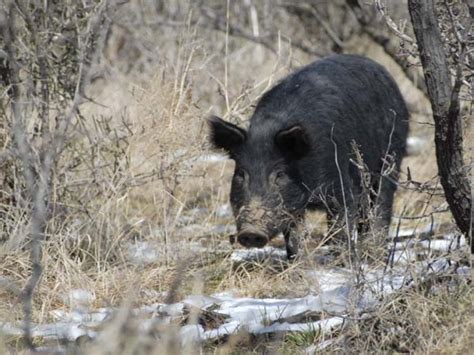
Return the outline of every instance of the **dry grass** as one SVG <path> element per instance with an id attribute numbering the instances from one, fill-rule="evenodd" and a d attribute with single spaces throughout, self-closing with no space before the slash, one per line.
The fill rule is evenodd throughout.
<path id="1" fill-rule="evenodd" d="M 94 294 L 90 308 L 142 305 L 165 301 L 171 289 L 176 291 L 172 298 L 177 300 L 194 293 L 232 292 L 236 295 L 256 297 L 288 297 L 305 295 L 316 287 L 303 271 L 320 267 L 316 262 L 304 259 L 282 270 L 267 264 L 234 270 L 229 259 L 231 249 L 226 234 L 211 231 L 215 224 L 232 225 L 231 216 L 219 217 L 216 211 L 227 202 L 232 163 L 200 161 L 199 157 L 208 152 L 205 119 L 210 113 L 220 114 L 227 119 L 244 124 L 261 94 L 294 67 L 311 60 L 308 56 L 293 50 L 287 43 L 277 43 L 279 53 L 273 54 L 254 44 L 188 26 L 177 31 L 169 29 L 160 41 L 160 52 L 164 55 L 143 75 L 126 75 L 114 72 L 95 82 L 89 94 L 100 105 L 89 103 L 82 108 L 83 120 L 77 122 L 77 133 L 63 156 L 56 173 L 59 185 L 54 186 L 57 202 L 43 251 L 43 276 L 34 296 L 34 320 L 39 323 L 52 321 L 51 311 L 57 309 L 72 310 L 67 294 L 74 289 L 86 289 Z M 438 284 L 434 294 L 422 288 L 395 295 L 384 301 L 374 317 L 362 322 L 355 322 L 341 335 L 333 350 L 355 352 L 396 351 L 467 353 L 473 341 L 472 288 L 468 285 L 447 288 L 445 282 Z M 124 310 L 95 344 L 86 345 L 86 353 L 94 354 L 165 351 L 172 353 L 177 350 L 172 328 L 168 339 L 158 345 L 139 335 Z M 6 218 L 10 223 L 8 240 L 0 245 L 0 275 L 22 287 L 31 272 L 25 241 L 26 220 L 21 208 L 8 206 Z M 430 215 L 420 220 L 400 220 L 403 227 L 423 226 L 431 220 L 430 213 L 446 206 L 443 197 L 409 189 L 399 189 L 394 208 L 394 216 Z M 420 122 L 428 122 L 426 99 L 411 86 L 390 60 L 376 49 L 353 46 L 387 65 L 399 81 L 414 114 L 411 131 L 417 135 L 432 136 L 432 127 Z M 206 349 L 210 353 L 238 352 L 237 344 L 245 344 L 249 353 L 270 349 L 283 353 L 299 352 L 319 339 L 318 333 L 290 337 L 276 343 L 235 342 Z M 405 158 L 401 180 L 405 180 L 408 166 L 413 180 L 438 185 L 433 147 L 431 143 L 420 155 Z M 17 292 L 0 286 L 0 320 L 12 322 L 20 321 L 22 314 Z M 156 260 L 145 264 L 131 262 L 128 249 L 131 242 L 148 241 L 161 254 Z M 319 234 L 324 233 L 323 214 L 315 213 L 307 218 Z M 448 212 L 432 214 L 436 222 L 452 230 L 452 218 Z M 16 339 L 4 342 L 0 336 L 0 352 L 17 348 Z M 315 242 L 308 241 L 308 255 L 312 254 Z M 196 245 L 207 248 L 205 253 L 193 250 Z M 400 221 L 394 217 L 393 228 Z"/>
<path id="2" fill-rule="evenodd" d="M 429 285 L 425 284 L 416 290 L 400 293 L 386 299 L 374 315 L 364 322 L 355 322 L 349 326 L 345 341 L 348 348 L 354 347 L 364 352 L 383 351 L 430 353 L 460 354 L 469 353 L 474 341 L 473 335 L 474 323 L 472 305 L 474 301 L 474 297 L 471 286 L 466 284 L 446 286 L 447 280 L 443 280 L 440 284 Z M 451 281 L 456 282 L 456 277 Z"/>

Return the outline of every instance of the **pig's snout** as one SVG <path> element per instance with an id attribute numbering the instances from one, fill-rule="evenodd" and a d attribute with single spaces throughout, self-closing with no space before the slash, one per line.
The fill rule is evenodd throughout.
<path id="1" fill-rule="evenodd" d="M 247 248 L 254 247 L 260 248 L 266 245 L 269 240 L 265 235 L 254 232 L 242 231 L 242 232 L 238 234 L 237 239 L 238 242 L 243 246 Z"/>

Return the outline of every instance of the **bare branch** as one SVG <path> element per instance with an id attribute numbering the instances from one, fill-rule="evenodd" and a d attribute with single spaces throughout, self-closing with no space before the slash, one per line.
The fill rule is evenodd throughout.
<path id="1" fill-rule="evenodd" d="M 5 51 L 7 55 L 9 65 L 8 78 L 11 85 L 9 93 L 13 117 L 13 124 L 12 128 L 13 136 L 13 140 L 16 148 L 15 153 L 22 161 L 27 187 L 31 197 L 34 192 L 34 187 L 37 175 L 35 168 L 34 155 L 26 135 L 26 127 L 24 126 L 23 107 L 20 97 L 21 96 L 19 84 L 20 84 L 20 68 L 15 58 L 15 51 L 13 47 L 15 13 L 13 3 L 11 3 L 7 6 L 5 11 L 0 13 L 0 29 L 4 39 Z"/>
<path id="2" fill-rule="evenodd" d="M 358 0 L 346 0 L 347 5 L 349 6 L 362 29 L 374 42 L 380 45 L 387 55 L 389 55 L 399 66 L 403 71 L 407 77 L 418 89 L 424 93 L 426 93 L 426 86 L 423 80 L 420 80 L 415 68 L 409 63 L 407 58 L 412 52 L 404 53 L 400 53 L 400 44 L 398 43 L 394 44 L 389 37 L 380 32 L 380 28 L 373 27 L 370 22 L 366 17 L 359 4 Z M 394 29 L 387 24 L 387 26 L 393 33 Z M 404 33 L 396 27 L 397 32 Z M 395 22 L 390 18 L 391 23 Z M 401 41 L 405 41 L 402 37 Z M 409 36 L 408 36 L 412 42 L 413 41 Z"/>
<path id="3" fill-rule="evenodd" d="M 285 8 L 294 10 L 298 16 L 303 11 L 310 13 L 314 18 L 321 26 L 325 32 L 334 43 L 338 47 L 341 49 L 345 47 L 344 43 L 339 37 L 334 30 L 327 21 L 325 21 L 323 17 L 320 13 L 316 6 L 313 4 L 310 6 L 306 4 L 301 5 L 289 3 L 284 3 L 280 5 Z"/>
<path id="4" fill-rule="evenodd" d="M 375 0 L 375 5 L 377 10 L 384 19 L 388 27 L 398 38 L 411 44 L 415 44 L 415 42 L 412 38 L 401 31 L 391 17 L 387 14 L 385 10 L 385 6 L 382 2 L 381 0 Z"/>
<path id="5" fill-rule="evenodd" d="M 228 28 L 228 34 L 235 37 L 239 37 L 259 44 L 270 50 L 274 53 L 278 52 L 274 47 L 272 40 L 277 38 L 278 34 L 270 34 L 266 36 L 255 36 L 238 27 L 229 25 Z M 198 25 L 202 27 L 210 28 L 226 33 L 226 24 L 217 16 L 211 11 L 203 6 L 200 7 L 202 15 L 209 20 L 204 23 L 199 22 Z M 300 42 L 284 37 L 286 39 L 290 41 L 292 46 L 306 53 L 319 57 L 329 54 L 309 47 Z M 213 26 L 209 26 L 210 23 Z"/>

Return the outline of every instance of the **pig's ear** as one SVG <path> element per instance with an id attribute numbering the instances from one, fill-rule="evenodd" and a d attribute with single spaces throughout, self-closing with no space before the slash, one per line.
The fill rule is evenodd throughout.
<path id="1" fill-rule="evenodd" d="M 309 151 L 310 147 L 309 137 L 308 137 L 307 133 L 303 127 L 299 125 L 295 125 L 280 131 L 276 134 L 275 139 L 276 145 L 285 153 L 296 158 L 301 158 Z"/>
<path id="2" fill-rule="evenodd" d="M 210 138 L 211 142 L 215 148 L 222 149 L 226 150 L 228 153 L 232 153 L 235 149 L 245 141 L 247 136 L 246 131 L 233 124 L 227 122 L 216 116 L 211 116 L 208 120 L 209 125 L 210 129 Z"/>

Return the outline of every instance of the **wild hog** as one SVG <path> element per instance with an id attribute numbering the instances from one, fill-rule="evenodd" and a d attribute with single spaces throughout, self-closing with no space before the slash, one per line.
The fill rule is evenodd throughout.
<path id="1" fill-rule="evenodd" d="M 387 228 L 390 222 L 393 198 L 400 164 L 405 152 L 409 115 L 400 91 L 392 78 L 382 66 L 367 58 L 353 55 L 333 55 L 313 63 L 288 76 L 262 96 L 251 118 L 248 131 L 214 116 L 209 119 L 211 141 L 214 147 L 225 150 L 235 162 L 235 170 L 232 180 L 230 199 L 237 226 L 236 240 L 245 247 L 262 247 L 281 231 L 285 237 L 288 259 L 294 258 L 299 247 L 297 228 L 307 209 L 323 208 L 329 217 L 341 225 L 350 226 L 346 230 L 353 231 L 360 218 L 360 198 L 362 194 L 361 163 L 369 173 L 372 191 L 376 191 L 375 202 L 377 207 L 379 228 Z M 386 173 L 387 164 L 391 164 L 392 171 L 389 177 Z"/>

